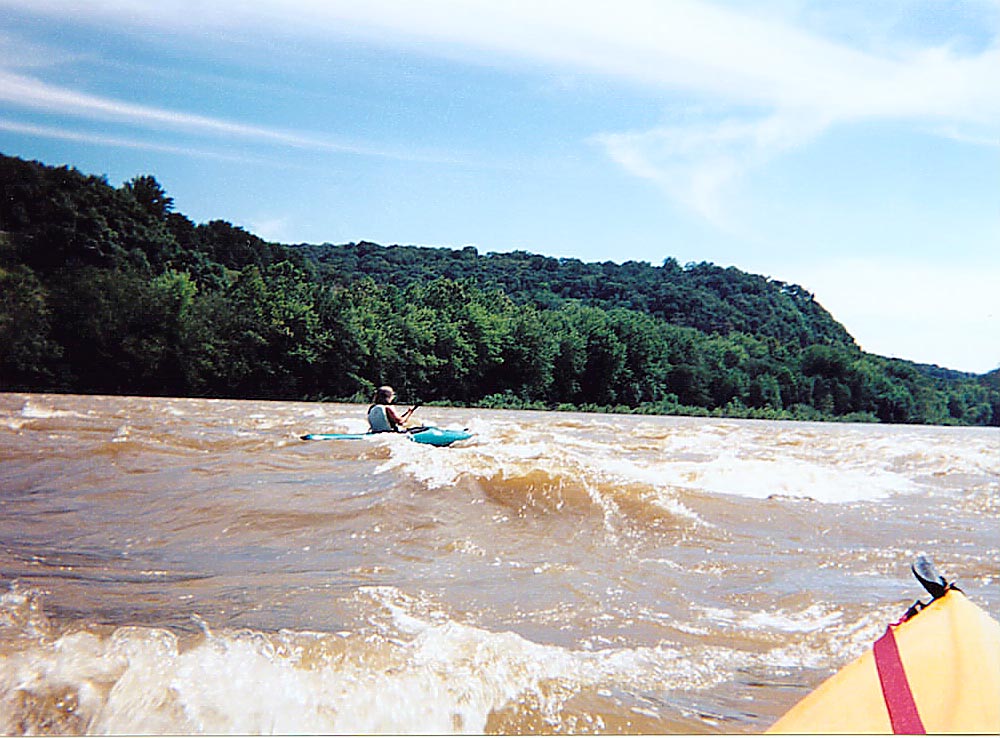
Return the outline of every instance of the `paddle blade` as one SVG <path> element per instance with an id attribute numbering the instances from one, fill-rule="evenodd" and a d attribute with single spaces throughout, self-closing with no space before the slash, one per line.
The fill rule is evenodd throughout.
<path id="1" fill-rule="evenodd" d="M 948 584 L 944 577 L 938 572 L 934 564 L 926 557 L 921 554 L 915 561 L 911 567 L 912 572 L 918 580 L 931 595 L 935 600 L 944 595 L 948 588 Z"/>

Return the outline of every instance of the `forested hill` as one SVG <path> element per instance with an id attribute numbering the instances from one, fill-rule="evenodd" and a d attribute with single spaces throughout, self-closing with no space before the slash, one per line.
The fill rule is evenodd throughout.
<path id="1" fill-rule="evenodd" d="M 105 178 L 0 155 L 0 391 L 25 391 L 365 401 L 378 383 L 392 383 L 403 399 L 497 407 L 915 423 L 1000 425 L 1000 381 L 996 372 L 980 377 L 868 354 L 801 288 L 710 264 L 589 264 L 522 253 L 480 255 L 475 251 L 358 244 L 343 246 L 288 246 L 268 242 L 221 219 L 198 225 L 179 212 L 155 178 L 144 174 L 115 188 Z"/>
<path id="2" fill-rule="evenodd" d="M 387 247 L 365 242 L 344 245 L 300 246 L 322 269 L 323 276 L 346 286 L 364 275 L 403 287 L 441 277 L 457 280 L 470 280 L 481 289 L 499 288 L 516 302 L 554 309 L 571 299 L 605 309 L 622 308 L 649 314 L 672 324 L 724 335 L 739 332 L 805 346 L 816 344 L 854 345 L 853 339 L 839 323 L 801 287 L 709 263 L 689 264 L 682 268 L 674 258 L 667 258 L 659 268 L 641 261 L 589 263 L 570 258 L 552 258 L 521 251 L 480 255 L 473 246 L 458 250 L 395 245 Z"/>

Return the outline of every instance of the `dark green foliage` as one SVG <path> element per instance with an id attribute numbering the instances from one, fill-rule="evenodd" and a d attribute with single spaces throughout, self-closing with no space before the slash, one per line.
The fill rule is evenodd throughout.
<path id="1" fill-rule="evenodd" d="M 130 195 L 150 216 L 159 221 L 165 220 L 168 214 L 173 208 L 173 199 L 167 196 L 161 185 L 151 175 L 136 176 L 122 187 L 122 191 Z"/>
<path id="2" fill-rule="evenodd" d="M 359 244 L 291 247 L 271 244 L 221 219 L 198 225 L 173 210 L 173 202 L 153 176 L 140 175 L 116 190 L 104 179 L 0 156 L 0 390 L 365 400 L 377 384 L 390 381 L 405 399 L 502 407 L 911 423 L 1000 425 L 1000 373 L 974 375 L 862 353 L 844 329 L 802 288 L 706 263 L 682 266 L 668 257 L 660 268 L 637 262 L 592 264 L 519 252 L 481 256 L 472 246 L 457 250 Z"/>
<path id="3" fill-rule="evenodd" d="M 51 385 L 55 378 L 53 366 L 60 359 L 62 348 L 50 338 L 50 311 L 46 292 L 36 275 L 27 267 L 19 264 L 8 268 L 0 266 L 0 376 L 9 389 L 28 389 L 40 385 Z"/>
<path id="4" fill-rule="evenodd" d="M 330 283 L 348 285 L 365 275 L 402 287 L 443 276 L 456 281 L 467 280 L 483 289 L 499 288 L 516 302 L 551 309 L 572 300 L 603 309 L 625 308 L 708 333 L 765 335 L 801 346 L 816 344 L 856 345 L 848 333 L 803 288 L 707 263 L 691 264 L 682 269 L 674 259 L 667 259 L 661 268 L 638 262 L 586 264 L 576 259 L 558 259 L 520 252 L 480 256 L 473 246 L 458 251 L 401 246 L 383 247 L 365 242 L 357 244 L 297 247 L 320 265 L 320 275 Z"/>

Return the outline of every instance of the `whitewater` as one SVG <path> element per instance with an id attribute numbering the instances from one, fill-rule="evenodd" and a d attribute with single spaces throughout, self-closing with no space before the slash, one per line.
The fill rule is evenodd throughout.
<path id="1" fill-rule="evenodd" d="M 363 405 L 0 393 L 0 734 L 197 733 L 752 733 L 764 730 L 805 694 L 865 649 L 923 593 L 908 568 L 923 553 L 995 618 L 1000 614 L 1000 434 L 998 429 L 802 423 L 421 407 L 417 422 L 473 431 L 474 437 L 446 449 L 417 444 L 397 435 L 354 441 L 302 442 L 302 433 L 364 431 Z"/>

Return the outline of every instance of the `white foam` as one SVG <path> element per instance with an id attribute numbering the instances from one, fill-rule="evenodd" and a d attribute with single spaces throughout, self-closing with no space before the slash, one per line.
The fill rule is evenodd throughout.
<path id="1" fill-rule="evenodd" d="M 112 443 L 121 443 L 129 440 L 133 429 L 125 423 L 117 428 L 111 440 Z"/>
<path id="2" fill-rule="evenodd" d="M 339 425 L 345 429 L 339 432 L 354 434 L 360 434 L 365 433 L 369 430 L 369 426 L 367 420 L 352 417 L 340 420 Z"/>
<path id="3" fill-rule="evenodd" d="M 21 417 L 29 419 L 45 419 L 61 417 L 67 417 L 86 418 L 86 415 L 73 411 L 66 411 L 58 410 L 47 407 L 36 405 L 30 400 L 26 400 L 20 412 Z"/>
<path id="4" fill-rule="evenodd" d="M 880 499 L 896 493 L 911 493 L 922 489 L 919 485 L 902 475 L 878 468 L 852 467 L 845 465 L 827 465 L 791 458 L 770 459 L 758 458 L 739 458 L 731 454 L 723 454 L 711 462 L 678 462 L 662 465 L 661 478 L 665 483 L 678 488 L 764 499 L 773 495 L 814 499 L 819 502 L 834 503 Z"/>
<path id="5" fill-rule="evenodd" d="M 552 645 L 537 644 L 511 632 L 495 633 L 437 616 L 426 617 L 416 613 L 427 604 L 405 597 L 391 587 L 372 588 L 370 593 L 391 612 L 391 628 L 415 636 L 407 645 L 411 665 L 429 668 L 447 682 L 449 688 L 471 689 L 477 692 L 482 709 L 469 727 L 480 730 L 485 727 L 486 708 L 496 709 L 529 693 L 543 705 L 543 711 L 554 716 L 567 696 L 551 694 L 545 687 L 550 684 L 572 685 L 572 691 L 609 685 L 634 691 L 642 689 L 699 689 L 728 680 L 733 670 L 720 668 L 720 661 L 744 661 L 743 656 L 729 649 L 707 648 L 683 649 L 666 644 L 649 647 L 574 650 Z"/>
<path id="6" fill-rule="evenodd" d="M 865 613 L 856 620 L 848 621 L 841 618 L 824 627 L 803 632 L 800 638 L 773 649 L 764 654 L 761 661 L 765 666 L 786 669 L 822 669 L 839 668 L 866 651 L 884 631 L 887 624 L 898 619 L 899 613 L 889 608 Z"/>
<path id="7" fill-rule="evenodd" d="M 795 632 L 809 633 L 828 628 L 842 619 L 842 612 L 827 609 L 819 605 L 812 605 L 803 611 L 790 613 L 782 610 L 771 612 L 762 611 L 738 612 L 729 609 L 700 607 L 695 608 L 702 612 L 704 617 L 716 623 L 741 629 L 764 630 L 775 630 L 788 633 Z"/>
<path id="8" fill-rule="evenodd" d="M 683 661 L 672 654 L 618 652 L 611 655 L 587 654 L 534 644 L 512 633 L 495 634 L 451 622 L 436 625 L 397 617 L 402 626 L 421 631 L 410 639 L 368 637 L 357 645 L 370 655 L 305 666 L 300 663 L 302 635 L 282 634 L 294 647 L 286 650 L 265 634 L 210 634 L 202 644 L 180 652 L 174 635 L 159 629 L 120 628 L 109 641 L 88 633 L 76 633 L 8 660 L 0 673 L 0 692 L 5 702 L 17 693 L 77 694 L 77 713 L 87 733 L 331 734 L 484 732 L 490 713 L 516 701 L 527 692 L 537 696 L 544 712 L 555 725 L 563 696 L 546 690 L 546 681 L 569 680 L 578 688 L 633 668 L 637 660 L 666 659 L 675 664 Z M 0 723 L 6 733 L 16 726 Z"/>
<path id="9" fill-rule="evenodd" d="M 650 466 L 665 483 L 677 488 L 765 499 L 772 495 L 809 498 L 826 503 L 835 503 L 882 499 L 892 495 L 922 493 L 933 483 L 927 478 L 970 475 L 986 480 L 1000 477 L 1000 437 L 994 432 L 977 429 L 878 426 L 707 420 L 677 424 L 657 439 L 663 448 L 663 462 Z"/>
<path id="10" fill-rule="evenodd" d="M 669 478 L 659 464 L 647 465 L 626 457 L 610 458 L 598 458 L 596 464 L 597 468 L 596 472 L 613 483 L 638 483 L 649 487 L 651 492 L 645 496 L 646 501 L 675 516 L 689 519 L 701 525 L 713 527 L 681 502 L 669 483 Z M 595 465 L 592 460 L 590 464 Z"/>
<path id="11" fill-rule="evenodd" d="M 457 621 L 425 595 L 411 596 L 391 586 L 361 588 L 355 595 L 370 624 L 358 632 L 321 633 L 286 631 L 268 634 L 249 630 L 213 631 L 202 622 L 203 640 L 182 649 L 175 634 L 159 628 L 119 627 L 110 637 L 80 630 L 54 640 L 43 636 L 0 660 L 0 732 L 17 732 L 25 705 L 46 705 L 76 695 L 75 716 L 80 732 L 121 734 L 172 733 L 258 734 L 485 733 L 491 713 L 516 705 L 530 704 L 556 733 L 567 728 L 562 722 L 567 701 L 586 689 L 605 694 L 671 690 L 705 690 L 737 677 L 741 669 L 772 664 L 825 664 L 842 657 L 845 640 L 862 647 L 870 637 L 865 623 L 840 623 L 839 613 L 814 606 L 798 613 L 742 613 L 705 609 L 706 617 L 738 627 L 763 628 L 802 633 L 805 640 L 761 654 L 716 646 L 679 647 L 669 643 L 624 648 L 596 638 L 576 649 L 537 643 L 511 632 L 495 632 Z M 23 595 L 9 594 L 6 603 L 22 611 L 27 601 Z M 49 714 L 29 714 L 39 730 Z"/>

